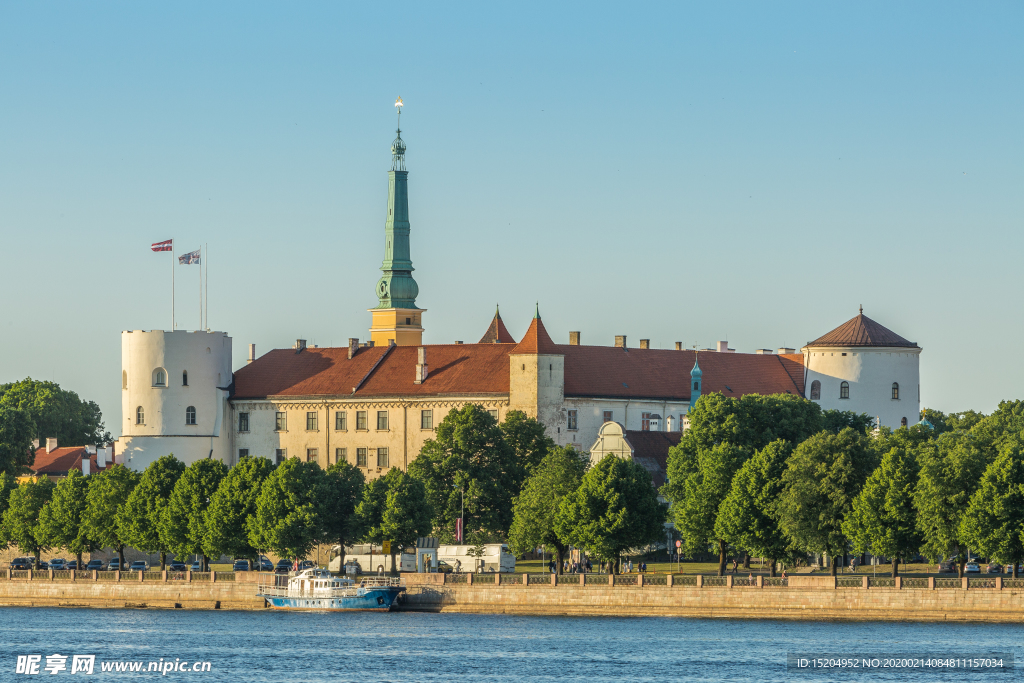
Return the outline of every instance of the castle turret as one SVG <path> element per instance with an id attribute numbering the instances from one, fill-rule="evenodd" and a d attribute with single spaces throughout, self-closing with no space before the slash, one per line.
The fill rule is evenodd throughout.
<path id="1" fill-rule="evenodd" d="M 544 424 L 549 435 L 558 443 L 565 443 L 565 416 L 563 408 L 565 380 L 564 355 L 551 339 L 541 320 L 538 307 L 530 326 L 522 339 L 510 353 L 510 375 L 509 394 L 511 410 L 520 410 Z"/>
<path id="2" fill-rule="evenodd" d="M 377 345 L 387 345 L 392 342 L 402 346 L 419 346 L 422 342 L 421 314 L 425 311 L 415 306 L 419 288 L 412 276 L 413 267 L 411 260 L 407 173 L 405 165 L 406 143 L 401 139 L 400 116 L 402 103 L 400 97 L 397 103 L 399 122 L 396 138 L 391 148 L 393 158 L 389 178 L 388 208 L 385 227 L 385 254 L 381 269 L 383 273 L 377 284 L 376 291 L 379 301 L 378 306 L 372 309 L 371 340 Z"/>

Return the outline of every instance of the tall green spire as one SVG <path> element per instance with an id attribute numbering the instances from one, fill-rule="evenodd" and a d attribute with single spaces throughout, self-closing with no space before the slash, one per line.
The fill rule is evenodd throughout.
<path id="1" fill-rule="evenodd" d="M 378 309 L 402 308 L 417 309 L 415 300 L 418 293 L 418 286 L 412 276 L 413 270 L 409 240 L 410 228 L 408 203 L 407 172 L 405 165 L 406 143 L 401 139 L 400 120 L 402 103 L 400 98 L 396 103 L 399 124 L 396 137 L 391 148 L 393 158 L 392 167 L 388 174 L 389 178 L 388 210 L 385 228 L 385 254 L 381 269 L 384 273 L 377 283 L 376 292 L 379 300 Z"/>

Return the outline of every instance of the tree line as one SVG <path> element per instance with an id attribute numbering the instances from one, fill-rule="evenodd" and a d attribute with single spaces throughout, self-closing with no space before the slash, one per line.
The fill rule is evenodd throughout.
<path id="1" fill-rule="evenodd" d="M 701 397 L 690 414 L 690 427 L 668 457 L 668 481 L 661 491 L 671 503 L 671 514 L 686 553 L 715 552 L 719 558 L 719 575 L 724 573 L 728 553 L 742 551 L 768 559 L 773 577 L 778 563 L 820 553 L 830 556 L 833 575 L 849 553 L 867 553 L 891 559 L 893 577 L 898 574 L 898 561 L 922 554 L 932 560 L 955 558 L 961 577 L 969 549 L 997 562 L 1012 563 L 1015 577 L 1024 552 L 1024 402 L 1005 402 L 989 417 L 972 411 L 947 415 L 930 409 L 922 412 L 927 423 L 898 429 L 875 428 L 869 415 L 820 410 L 817 404 L 792 395 L 727 397 L 711 394 Z"/>

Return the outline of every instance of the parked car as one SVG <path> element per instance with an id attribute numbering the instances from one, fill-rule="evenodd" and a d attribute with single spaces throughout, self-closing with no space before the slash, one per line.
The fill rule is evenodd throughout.
<path id="1" fill-rule="evenodd" d="M 192 562 L 190 566 L 190 570 L 194 572 L 198 572 L 202 571 L 202 562 L 199 560 L 197 560 Z"/>
<path id="2" fill-rule="evenodd" d="M 129 570 L 133 572 L 142 571 L 144 572 L 149 570 L 148 562 L 144 561 L 133 561 L 130 565 Z"/>
<path id="3" fill-rule="evenodd" d="M 71 560 L 66 564 L 65 569 L 67 570 L 71 570 L 73 571 L 78 569 L 78 564 L 77 560 Z"/>
<path id="4" fill-rule="evenodd" d="M 238 560 L 236 559 L 233 564 L 232 569 L 233 572 L 246 571 L 250 571 L 250 562 L 247 560 Z"/>
<path id="5" fill-rule="evenodd" d="M 104 566 L 104 561 L 97 559 L 91 559 L 88 563 L 85 570 L 94 571 L 102 571 Z"/>
<path id="6" fill-rule="evenodd" d="M 107 571 L 117 571 L 121 569 L 120 561 L 118 557 L 110 560 L 107 567 Z"/>
<path id="7" fill-rule="evenodd" d="M 31 558 L 22 557 L 13 559 L 10 563 L 10 569 L 15 570 L 28 570 L 33 568 L 35 559 Z"/>
<path id="8" fill-rule="evenodd" d="M 41 571 L 45 571 L 50 569 L 49 563 L 46 561 L 40 561 L 37 568 L 36 569 Z"/>
<path id="9" fill-rule="evenodd" d="M 292 563 L 289 559 L 282 559 L 278 561 L 278 562 L 274 571 L 276 575 L 277 574 L 287 574 L 291 571 Z"/>
<path id="10" fill-rule="evenodd" d="M 170 562 L 168 566 L 169 571 L 179 572 L 183 572 L 189 570 L 186 564 L 180 561 L 175 560 Z"/>
<path id="11" fill-rule="evenodd" d="M 271 572 L 274 571 L 274 566 L 266 556 L 261 556 L 260 561 L 259 571 Z"/>
<path id="12" fill-rule="evenodd" d="M 310 560 L 304 560 L 299 563 L 299 567 L 298 567 L 300 571 L 307 569 L 313 569 L 317 567 L 316 563 Z"/>
<path id="13" fill-rule="evenodd" d="M 436 572 L 439 573 L 444 573 L 446 574 L 454 572 L 454 567 L 443 560 L 439 560 L 437 563 Z"/>
<path id="14" fill-rule="evenodd" d="M 981 572 L 980 568 L 978 564 L 974 562 L 971 562 L 966 564 L 964 569 L 965 573 L 979 573 Z"/>
<path id="15" fill-rule="evenodd" d="M 1003 573 L 1003 566 L 995 562 L 991 562 L 987 565 L 986 572 L 994 574 L 999 573 Z"/>
<path id="16" fill-rule="evenodd" d="M 60 558 L 56 558 L 49 561 L 49 565 L 50 569 L 57 570 L 63 570 L 67 569 L 67 563 L 64 559 Z"/>
<path id="17" fill-rule="evenodd" d="M 362 574 L 362 568 L 359 562 L 355 560 L 347 560 L 341 570 L 344 575 L 349 576 L 358 576 Z"/>
<path id="18" fill-rule="evenodd" d="M 941 561 L 938 566 L 938 573 L 956 573 L 958 570 L 955 560 L 950 559 Z"/>

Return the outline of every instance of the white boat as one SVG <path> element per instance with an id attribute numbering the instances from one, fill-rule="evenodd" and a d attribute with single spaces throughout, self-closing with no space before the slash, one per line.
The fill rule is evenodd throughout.
<path id="1" fill-rule="evenodd" d="M 347 578 L 336 577 L 328 571 L 317 568 L 304 570 L 292 576 L 275 578 L 275 584 L 260 584 L 257 595 L 264 598 L 272 608 L 279 609 L 332 611 L 360 610 L 365 611 L 389 611 L 400 593 L 405 590 L 398 577 L 364 577 L 357 582 Z M 283 579 L 287 579 L 286 585 L 278 585 Z"/>

